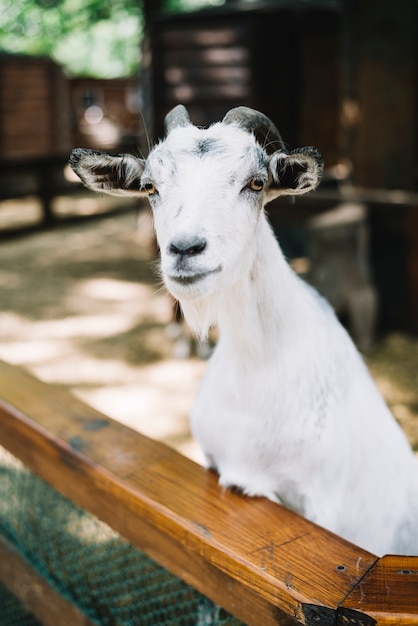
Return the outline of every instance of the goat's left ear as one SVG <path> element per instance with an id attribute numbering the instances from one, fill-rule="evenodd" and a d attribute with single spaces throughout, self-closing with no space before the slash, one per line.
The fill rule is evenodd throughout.
<path id="1" fill-rule="evenodd" d="M 293 195 L 306 193 L 316 188 L 321 179 L 323 168 L 323 161 L 320 153 L 315 147 L 306 147 L 296 149 L 288 153 L 281 151 L 276 152 L 270 157 L 269 167 L 271 175 L 271 183 L 269 189 L 270 200 L 280 195 Z"/>
<path id="2" fill-rule="evenodd" d="M 72 151 L 70 158 L 70 164 L 75 173 L 77 174 L 85 186 L 95 191 L 100 191 L 112 195 L 136 195 L 145 193 L 140 190 L 141 178 L 144 169 L 145 161 L 129 154 L 115 155 L 110 155 L 106 153 L 89 149 L 77 148 Z"/>

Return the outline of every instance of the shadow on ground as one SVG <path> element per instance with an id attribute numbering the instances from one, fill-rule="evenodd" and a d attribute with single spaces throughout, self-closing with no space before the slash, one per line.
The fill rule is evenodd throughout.
<path id="1" fill-rule="evenodd" d="M 19 234 L 16 224 L 23 213 L 37 215 L 31 201 L 0 203 L 0 275 L 0 358 L 24 366 L 45 381 L 67 387 L 98 409 L 149 436 L 162 440 L 199 461 L 201 454 L 189 435 L 188 412 L 206 363 L 197 358 L 175 359 L 173 341 L 166 329 L 173 316 L 173 303 L 166 293 L 160 288 L 151 220 L 146 210 L 131 203 L 111 205 L 109 199 L 81 195 L 60 200 L 57 226 L 47 230 L 38 229 Z M 418 445 L 418 338 L 395 332 L 380 340 L 367 360 L 378 385 L 416 450 Z"/>
<path id="2" fill-rule="evenodd" d="M 85 201 L 77 197 L 66 200 L 73 203 L 73 215 L 61 217 L 54 228 L 19 231 L 15 227 L 7 232 L 7 212 L 0 216 L 6 223 L 0 242 L 0 358 L 24 366 L 45 381 L 67 387 L 98 409 L 152 437 L 160 439 L 200 461 L 200 452 L 189 435 L 188 412 L 199 380 L 204 368 L 204 362 L 198 359 L 173 359 L 174 344 L 166 328 L 172 320 L 173 306 L 171 298 L 160 288 L 152 226 L 148 211 L 140 207 L 122 203 L 119 210 L 105 210 L 108 198 L 96 198 L 97 216 L 77 220 L 77 203 Z M 14 202 L 14 211 L 20 211 L 20 202 Z M 6 210 L 11 211 L 13 207 L 9 202 Z"/>

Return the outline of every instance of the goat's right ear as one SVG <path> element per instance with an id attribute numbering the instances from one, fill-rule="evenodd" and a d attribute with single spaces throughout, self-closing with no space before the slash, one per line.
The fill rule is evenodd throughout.
<path id="1" fill-rule="evenodd" d="M 269 165 L 272 178 L 269 189 L 270 199 L 279 195 L 293 195 L 306 193 L 315 189 L 321 180 L 323 168 L 323 160 L 319 151 L 313 147 L 306 147 L 293 150 L 289 153 L 282 151 L 277 151 L 271 156 Z"/>
<path id="2" fill-rule="evenodd" d="M 106 153 L 89 149 L 77 148 L 72 151 L 70 158 L 70 164 L 75 173 L 77 174 L 85 186 L 95 191 L 99 191 L 112 195 L 136 195 L 145 193 L 140 190 L 141 178 L 144 169 L 145 161 L 128 154 L 116 155 L 110 155 Z"/>

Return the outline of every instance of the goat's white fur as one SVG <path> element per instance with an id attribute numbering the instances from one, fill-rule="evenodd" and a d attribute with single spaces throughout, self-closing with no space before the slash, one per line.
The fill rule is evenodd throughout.
<path id="1" fill-rule="evenodd" d="M 418 554 L 418 474 L 416 462 L 407 440 L 387 408 L 354 345 L 326 302 L 311 288 L 295 275 L 285 260 L 265 217 L 263 206 L 279 193 L 303 193 L 315 187 L 320 177 L 320 164 L 307 153 L 287 154 L 280 150 L 269 157 L 251 134 L 234 124 L 218 123 L 205 130 L 189 124 L 173 129 L 151 152 L 145 162 L 130 156 L 114 157 L 77 149 L 72 161 L 74 168 L 87 185 L 99 191 L 135 193 L 154 184 L 156 191 L 150 198 L 161 255 L 162 276 L 169 291 L 180 301 L 185 316 L 195 333 L 203 338 L 212 324 L 219 326 L 219 338 L 191 412 L 191 428 L 206 456 L 207 464 L 218 472 L 221 485 L 239 487 L 245 494 L 267 496 L 366 549 L 380 555 L 384 553 Z M 292 189 L 280 189 L 279 170 L 297 163 L 303 169 Z M 255 177 L 265 183 L 262 192 L 253 191 L 247 184 Z M 174 250 L 191 248 L 200 241 L 202 250 L 177 255 Z M 205 139 L 207 150 L 196 148 Z"/>

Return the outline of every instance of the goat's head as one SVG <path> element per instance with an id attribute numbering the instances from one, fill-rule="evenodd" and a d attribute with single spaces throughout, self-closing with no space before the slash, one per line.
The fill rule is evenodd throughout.
<path id="1" fill-rule="evenodd" d="M 70 161 L 73 168 L 87 187 L 95 190 L 118 195 L 147 194 L 151 205 L 157 238 L 161 253 L 162 274 L 167 287 L 174 297 L 182 301 L 199 299 L 208 296 L 215 290 L 230 283 L 247 267 L 253 248 L 251 244 L 264 205 L 279 195 L 305 193 L 317 187 L 322 171 L 322 160 L 318 151 L 311 147 L 286 152 L 279 133 L 271 121 L 261 113 L 245 107 L 239 107 L 229 111 L 221 122 L 204 129 L 192 125 L 185 107 L 178 105 L 166 116 L 166 138 L 153 148 L 146 160 L 129 155 L 111 156 L 101 152 L 79 149 L 73 151 Z"/>

